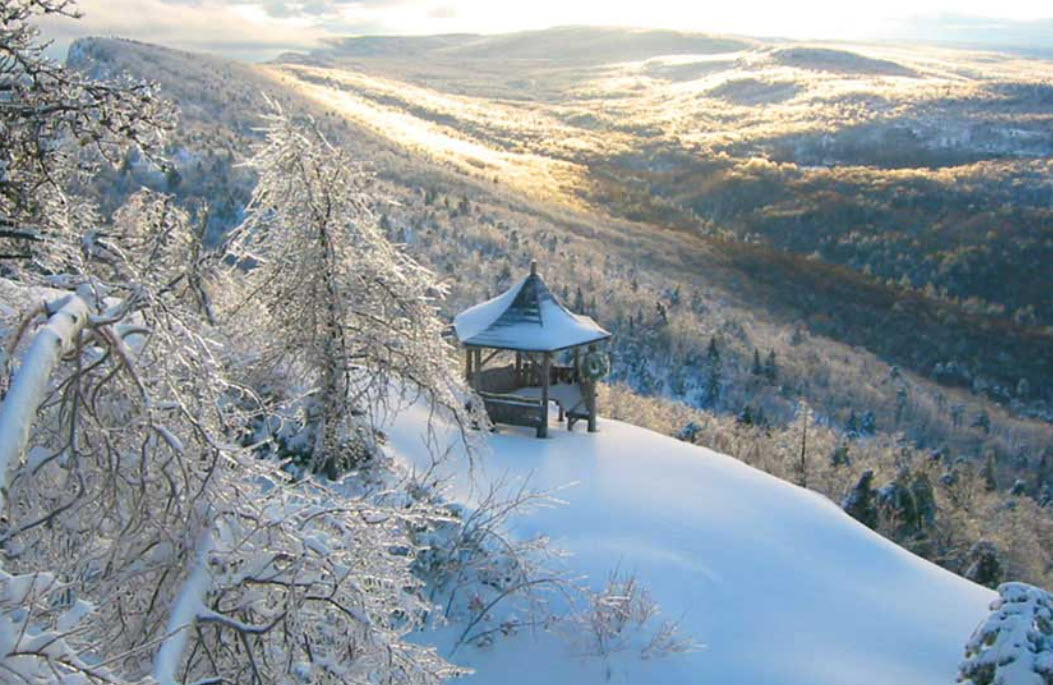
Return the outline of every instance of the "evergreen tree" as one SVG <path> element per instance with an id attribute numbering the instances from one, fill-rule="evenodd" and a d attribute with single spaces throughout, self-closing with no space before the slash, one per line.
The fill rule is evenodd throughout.
<path id="1" fill-rule="evenodd" d="M 715 337 L 711 337 L 707 350 L 705 388 L 706 396 L 705 401 L 707 406 L 714 407 L 719 403 L 721 391 L 721 357 L 716 342 Z"/>
<path id="2" fill-rule="evenodd" d="M 1004 570 L 997 547 L 991 542 L 984 540 L 980 540 L 971 547 L 968 554 L 968 565 L 963 575 L 968 579 L 981 585 L 991 588 L 997 587 L 1004 577 Z"/>
<path id="3" fill-rule="evenodd" d="M 659 320 L 662 325 L 668 324 L 668 315 L 666 307 L 659 299 L 655 303 L 656 312 Z"/>
<path id="4" fill-rule="evenodd" d="M 849 515 L 871 529 L 876 529 L 878 524 L 878 512 L 876 504 L 876 492 L 872 485 L 874 473 L 871 469 L 865 470 L 855 485 L 851 488 L 842 501 L 842 509 Z"/>
<path id="5" fill-rule="evenodd" d="M 929 529 L 935 526 L 937 509 L 935 494 L 931 481 L 925 471 L 917 471 L 911 480 L 910 489 L 911 495 L 914 501 L 918 525 L 922 529 Z"/>
<path id="6" fill-rule="evenodd" d="M 1035 493 L 1040 492 L 1044 489 L 1053 484 L 1053 447 L 1047 447 L 1043 452 L 1036 469 L 1035 474 Z"/>
<path id="7" fill-rule="evenodd" d="M 900 386 L 896 392 L 896 405 L 894 421 L 895 425 L 898 426 L 905 416 L 909 397 L 906 387 Z"/>
<path id="8" fill-rule="evenodd" d="M 763 372 L 763 368 L 761 362 L 759 351 L 756 347 L 753 352 L 753 360 L 751 370 L 752 375 L 756 376 L 760 376 Z"/>
<path id="9" fill-rule="evenodd" d="M 974 632 L 965 647 L 965 659 L 959 669 L 958 681 L 966 685 L 1047 685 L 1053 682 L 1053 598 L 1046 590 L 1023 583 L 1013 582 L 998 586 L 999 597 L 991 604 L 991 614 Z"/>
<path id="10" fill-rule="evenodd" d="M 830 464 L 835 467 L 846 466 L 851 466 L 851 461 L 848 444 L 844 443 L 839 443 L 831 453 L 829 459 Z"/>
<path id="11" fill-rule="evenodd" d="M 850 413 L 845 425 L 845 434 L 851 439 L 858 437 L 860 433 L 859 421 L 856 414 L 855 410 L 851 408 Z"/>
<path id="12" fill-rule="evenodd" d="M 693 421 L 690 421 L 680 429 L 674 436 L 678 439 L 686 442 L 695 443 L 702 429 L 698 424 Z"/>
<path id="13" fill-rule="evenodd" d="M 175 192 L 181 184 L 182 179 L 181 175 L 174 165 L 168 163 L 165 170 L 165 182 L 166 190 L 169 194 Z"/>
<path id="14" fill-rule="evenodd" d="M 769 352 L 764 365 L 764 374 L 769 381 L 773 383 L 777 380 L 778 370 L 775 351 L 772 348 Z"/>
<path id="15" fill-rule="evenodd" d="M 909 474 L 906 469 L 902 469 L 895 478 L 880 489 L 878 493 L 878 505 L 880 520 L 891 529 L 895 538 L 901 540 L 915 536 L 920 530 L 917 507 L 911 491 L 908 486 Z"/>
<path id="16" fill-rule="evenodd" d="M 997 482 L 995 457 L 993 452 L 988 452 L 985 458 L 981 471 L 981 478 L 986 492 L 993 492 L 997 490 L 998 486 Z"/>

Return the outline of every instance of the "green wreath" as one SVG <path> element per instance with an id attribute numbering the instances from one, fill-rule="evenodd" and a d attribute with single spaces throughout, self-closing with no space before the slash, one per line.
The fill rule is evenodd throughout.
<path id="1" fill-rule="evenodd" d="M 587 379 L 594 381 L 604 377 L 609 372 L 609 368 L 606 356 L 597 351 L 591 351 L 584 357 L 583 370 Z"/>

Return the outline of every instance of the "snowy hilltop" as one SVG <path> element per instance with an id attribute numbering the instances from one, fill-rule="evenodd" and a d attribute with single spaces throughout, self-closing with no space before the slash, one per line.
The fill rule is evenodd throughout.
<path id="1" fill-rule="evenodd" d="M 470 471 L 453 459 L 445 464 L 455 496 L 469 502 L 495 482 L 557 492 L 562 504 L 513 518 L 514 535 L 525 538 L 544 534 L 570 555 L 563 562 L 598 587 L 613 566 L 636 575 L 668 616 L 700 643 L 701 649 L 663 659 L 642 659 L 630 653 L 615 655 L 605 666 L 583 656 L 570 640 L 545 633 L 522 633 L 485 647 L 457 651 L 455 661 L 477 671 L 464 682 L 507 685 L 534 683 L 763 683 L 787 685 L 864 685 L 953 683 L 965 639 L 984 617 L 995 594 L 909 553 L 856 522 L 823 497 L 765 474 L 732 458 L 619 422 L 604 420 L 597 434 L 552 430 L 548 440 L 533 439 L 531 430 L 503 427 L 488 439 L 489 454 Z M 388 431 L 392 446 L 408 463 L 423 469 L 431 464 L 421 436 L 427 413 L 420 408 L 401 414 Z"/>

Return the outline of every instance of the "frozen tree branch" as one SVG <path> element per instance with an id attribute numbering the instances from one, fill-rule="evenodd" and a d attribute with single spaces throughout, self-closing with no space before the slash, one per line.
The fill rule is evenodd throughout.
<path id="1" fill-rule="evenodd" d="M 47 324 L 37 333 L 0 407 L 0 511 L 3 511 L 9 469 L 25 450 L 35 416 L 47 392 L 52 375 L 63 353 L 68 351 L 89 321 L 89 309 L 85 299 L 90 297 L 90 291 L 86 288 L 48 305 L 46 309 L 50 314 Z"/>

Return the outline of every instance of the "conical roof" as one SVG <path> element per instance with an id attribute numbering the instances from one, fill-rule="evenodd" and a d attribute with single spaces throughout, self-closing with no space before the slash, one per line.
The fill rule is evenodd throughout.
<path id="1" fill-rule="evenodd" d="M 607 339 L 612 335 L 587 316 L 572 313 L 554 296 L 536 272 L 536 267 L 532 263 L 530 275 L 519 281 L 503 294 L 465 310 L 454 319 L 454 327 L 458 338 L 463 345 L 535 352 L 561 350 Z"/>

